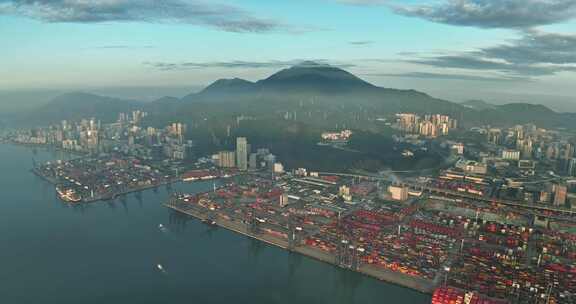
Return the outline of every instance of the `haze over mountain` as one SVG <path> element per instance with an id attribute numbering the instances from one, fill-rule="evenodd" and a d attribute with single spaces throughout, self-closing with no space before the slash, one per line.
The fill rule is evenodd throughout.
<path id="1" fill-rule="evenodd" d="M 495 105 L 489 103 L 482 100 L 467 100 L 469 101 L 462 102 L 461 105 L 476 110 L 485 110 L 494 109 L 495 107 Z"/>
<path id="2" fill-rule="evenodd" d="M 576 103 L 574 97 L 564 96 L 545 95 L 535 94 L 488 94 L 477 97 L 482 98 L 482 102 L 491 105 L 501 105 L 513 103 L 524 103 L 537 105 L 541 104 L 557 112 L 564 113 L 576 113 Z M 466 105 L 471 100 L 467 100 L 461 103 Z"/>
<path id="3" fill-rule="evenodd" d="M 37 124 L 40 123 L 57 122 L 64 119 L 79 119 L 91 117 L 95 117 L 105 120 L 113 120 L 118 117 L 118 113 L 130 111 L 136 109 L 142 108 L 145 104 L 137 101 L 121 99 L 93 94 L 80 92 L 72 92 L 57 96 L 48 103 L 29 111 L 18 117 L 19 123 L 28 122 Z"/>
<path id="4" fill-rule="evenodd" d="M 341 104 L 352 106 L 374 106 L 384 111 L 424 111 L 433 108 L 439 111 L 448 111 L 456 105 L 452 103 L 431 97 L 426 94 L 412 90 L 402 90 L 383 88 L 375 86 L 342 69 L 332 66 L 311 62 L 306 62 L 281 70 L 264 79 L 254 82 L 241 79 L 219 79 L 200 92 L 183 97 L 182 101 L 186 103 L 230 103 L 244 101 L 257 101 L 274 103 L 281 109 L 286 105 L 305 100 L 313 100 L 320 105 L 331 106 Z"/>
<path id="5" fill-rule="evenodd" d="M 463 118 L 465 123 L 483 124 L 525 123 L 538 121 L 545 126 L 560 126 L 573 122 L 574 115 L 557 113 L 544 106 L 520 103 L 499 106 L 476 100 L 460 104 L 436 98 L 415 90 L 400 90 L 375 86 L 340 68 L 312 62 L 306 62 L 279 71 L 261 80 L 253 82 L 237 78 L 217 80 L 199 92 L 189 94 L 180 99 L 173 97 L 165 97 L 149 103 L 99 96 L 94 94 L 76 93 L 65 94 L 56 98 L 49 104 L 40 108 L 32 114 L 40 121 L 53 120 L 76 117 L 105 116 L 115 118 L 112 114 L 137 108 L 142 108 L 165 120 L 180 118 L 185 120 L 184 113 L 192 114 L 206 112 L 212 115 L 248 114 L 267 115 L 284 111 L 293 111 L 306 103 L 311 111 L 336 111 L 342 116 L 358 111 L 382 115 L 388 115 L 400 112 L 431 113 L 444 113 Z"/>

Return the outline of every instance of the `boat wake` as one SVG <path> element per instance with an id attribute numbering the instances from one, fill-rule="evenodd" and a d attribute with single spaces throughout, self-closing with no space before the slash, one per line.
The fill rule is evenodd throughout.
<path id="1" fill-rule="evenodd" d="M 163 266 L 164 265 L 158 264 L 156 266 L 157 270 L 163 274 L 167 274 L 167 272 Z"/>

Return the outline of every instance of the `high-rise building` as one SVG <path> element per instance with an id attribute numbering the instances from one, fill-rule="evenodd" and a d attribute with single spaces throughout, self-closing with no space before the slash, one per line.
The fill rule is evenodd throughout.
<path id="1" fill-rule="evenodd" d="M 280 207 L 284 207 L 288 205 L 289 203 L 289 199 L 287 194 L 281 194 L 279 197 L 279 203 Z"/>
<path id="2" fill-rule="evenodd" d="M 522 125 L 518 125 L 514 127 L 514 131 L 516 138 L 520 140 L 524 139 L 524 133 L 525 135 L 524 128 Z"/>
<path id="3" fill-rule="evenodd" d="M 555 185 L 554 205 L 557 206 L 563 206 L 566 204 L 567 192 L 567 187 L 564 185 Z"/>
<path id="4" fill-rule="evenodd" d="M 538 200 L 539 202 L 547 204 L 550 203 L 551 198 L 551 194 L 550 192 L 546 190 L 541 190 L 543 191 L 540 191 L 539 199 Z"/>
<path id="5" fill-rule="evenodd" d="M 568 165 L 568 175 L 576 177 L 576 158 L 571 158 Z"/>
<path id="6" fill-rule="evenodd" d="M 533 147 L 534 145 L 532 139 L 528 138 L 527 139 L 517 140 L 516 144 L 517 148 L 521 151 L 521 157 L 525 159 L 531 159 L 534 151 Z"/>
<path id="7" fill-rule="evenodd" d="M 273 171 L 274 173 L 278 173 L 279 174 L 284 173 L 284 167 L 282 163 L 277 163 L 279 162 L 275 163 L 274 163 L 273 167 Z"/>
<path id="8" fill-rule="evenodd" d="M 250 153 L 249 160 L 249 166 L 250 170 L 257 170 L 258 168 L 258 161 L 257 163 L 258 155 L 255 153 Z"/>
<path id="9" fill-rule="evenodd" d="M 231 151 L 220 151 L 218 154 L 218 166 L 224 168 L 234 168 L 236 165 L 236 156 L 235 152 Z"/>
<path id="10" fill-rule="evenodd" d="M 268 154 L 264 157 L 264 161 L 266 162 L 266 165 L 269 170 L 273 170 L 274 169 L 274 165 L 276 162 L 276 156 L 272 154 Z"/>
<path id="11" fill-rule="evenodd" d="M 502 131 L 499 129 L 493 128 L 488 130 L 488 142 L 493 144 L 497 145 L 501 144 L 502 136 Z"/>
<path id="12" fill-rule="evenodd" d="M 520 159 L 520 151 L 516 150 L 504 149 L 501 154 L 502 159 L 507 160 L 516 160 L 516 161 Z"/>
<path id="13" fill-rule="evenodd" d="M 237 138 L 236 151 L 236 160 L 238 169 L 242 171 L 246 171 L 248 168 L 248 143 L 246 138 L 244 137 L 239 137 Z"/>
<path id="14" fill-rule="evenodd" d="M 562 152 L 561 158 L 563 159 L 570 160 L 574 155 L 574 147 L 572 144 L 568 143 L 564 145 L 564 148 Z"/>

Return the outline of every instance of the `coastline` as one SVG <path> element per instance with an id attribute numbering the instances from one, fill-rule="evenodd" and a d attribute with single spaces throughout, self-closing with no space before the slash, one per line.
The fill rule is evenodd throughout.
<path id="1" fill-rule="evenodd" d="M 74 204 L 93 203 L 99 201 L 104 201 L 114 199 L 117 197 L 125 195 L 132 193 L 139 192 L 160 187 L 164 185 L 169 185 L 174 184 L 182 180 L 176 180 L 174 181 L 168 181 L 162 182 L 155 184 L 146 185 L 132 188 L 122 192 L 114 194 L 111 196 L 97 196 L 86 198 L 82 198 L 82 201 Z M 45 175 L 40 172 L 35 168 L 30 171 L 47 182 L 54 186 L 58 185 L 58 181 Z"/>
<path id="2" fill-rule="evenodd" d="M 426 294 L 432 294 L 436 287 L 434 281 L 412 277 L 404 274 L 383 269 L 370 265 L 361 265 L 358 270 L 343 268 L 348 270 L 357 272 L 385 282 L 414 290 Z M 285 250 L 289 250 L 288 242 L 282 239 L 265 234 L 261 234 L 257 235 L 249 232 L 244 224 L 224 219 L 220 216 L 213 219 L 216 225 L 226 229 Z M 335 263 L 335 256 L 331 254 L 305 246 L 298 246 L 291 251 L 337 267 Z M 191 216 L 201 221 L 207 220 L 210 218 L 204 215 L 200 212 L 190 209 L 186 210 L 169 203 L 163 203 L 162 205 L 174 211 Z"/>

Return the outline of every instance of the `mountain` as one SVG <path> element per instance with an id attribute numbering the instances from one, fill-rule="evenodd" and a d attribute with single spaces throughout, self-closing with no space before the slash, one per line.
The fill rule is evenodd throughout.
<path id="1" fill-rule="evenodd" d="M 226 111 L 240 113 L 253 114 L 258 109 L 258 114 L 291 111 L 308 103 L 308 110 L 329 111 L 339 111 L 338 118 L 359 110 L 381 115 L 387 115 L 400 112 L 433 113 L 449 114 L 459 118 L 464 126 L 473 125 L 490 124 L 495 125 L 533 123 L 537 122 L 543 127 L 567 126 L 576 121 L 576 115 L 557 113 L 542 105 L 520 103 L 496 105 L 480 100 L 471 100 L 460 104 L 432 97 L 425 93 L 414 90 L 403 90 L 380 87 L 369 83 L 346 71 L 337 67 L 311 62 L 304 63 L 279 71 L 264 79 L 254 82 L 236 78 L 218 80 L 197 94 L 190 94 L 182 99 L 183 112 L 194 103 L 202 103 L 213 111 L 219 112 L 224 109 L 216 104 L 226 103 Z M 311 101 L 315 107 L 310 106 Z"/>
<path id="2" fill-rule="evenodd" d="M 576 114 L 561 114 L 541 105 L 520 103 L 501 105 L 495 105 L 479 100 L 470 101 L 460 104 L 435 98 L 425 93 L 414 90 L 402 90 L 375 86 L 344 70 L 337 67 L 311 62 L 306 62 L 280 71 L 266 78 L 253 82 L 237 78 L 218 80 L 197 93 L 191 93 L 180 99 L 172 97 L 164 97 L 152 102 L 145 103 L 84 93 L 71 93 L 58 96 L 49 103 L 39 108 L 25 117 L 24 121 L 45 122 L 54 122 L 63 119 L 72 119 L 95 117 L 105 120 L 115 119 L 119 112 L 125 112 L 136 108 L 148 111 L 155 125 L 162 126 L 169 121 L 183 121 L 191 123 L 211 119 L 216 123 L 209 128 L 228 124 L 238 116 L 243 115 L 274 120 L 285 115 L 296 116 L 308 124 L 325 129 L 341 124 L 354 128 L 375 127 L 372 122 L 375 118 L 403 112 L 448 114 L 458 118 L 463 126 L 481 125 L 485 124 L 500 125 L 535 123 L 542 127 L 571 127 L 576 125 Z"/>
<path id="3" fill-rule="evenodd" d="M 119 112 L 127 112 L 141 107 L 142 103 L 136 101 L 120 99 L 81 92 L 73 92 L 57 96 L 47 103 L 21 117 L 20 123 L 28 122 L 32 121 L 36 124 L 54 122 L 65 119 L 69 120 L 93 117 L 107 121 L 111 121 L 117 118 Z"/>
<path id="4" fill-rule="evenodd" d="M 276 98 L 281 94 L 297 95 L 302 96 L 302 94 L 311 95 L 332 95 L 361 90 L 365 91 L 375 89 L 376 87 L 346 71 L 332 66 L 320 64 L 312 62 L 305 62 L 280 71 L 268 77 L 268 78 L 253 82 L 238 78 L 217 80 L 200 92 L 195 94 L 189 94 L 181 99 L 186 102 L 222 102 L 271 97 Z"/>
<path id="5" fill-rule="evenodd" d="M 19 113 L 37 108 L 48 103 L 49 100 L 63 93 L 63 92 L 57 90 L 39 89 L 31 89 L 27 90 L 24 89 L 20 90 L 0 90 L 0 113 L 5 114 Z"/>
<path id="6" fill-rule="evenodd" d="M 201 94 L 222 94 L 224 93 L 229 94 L 242 93 L 249 92 L 255 89 L 255 84 L 249 81 L 238 78 L 234 78 L 232 79 L 222 79 L 218 80 L 207 87 L 201 91 Z"/>
<path id="7" fill-rule="evenodd" d="M 227 103 L 231 105 L 248 104 L 256 105 L 262 109 L 267 107 L 271 110 L 288 110 L 304 100 L 313 100 L 317 106 L 332 107 L 348 106 L 371 107 L 383 112 L 404 111 L 424 112 L 433 110 L 447 113 L 463 107 L 450 102 L 434 98 L 424 93 L 413 90 L 399 90 L 379 87 L 369 83 L 350 73 L 337 67 L 311 62 L 306 62 L 284 69 L 264 79 L 254 82 L 236 78 L 232 79 L 219 79 L 198 93 L 188 95 L 182 98 L 183 103 Z"/>
<path id="8" fill-rule="evenodd" d="M 495 107 L 495 105 L 484 101 L 482 100 L 470 100 L 460 103 L 462 105 L 469 108 L 476 110 L 483 110 L 494 109 Z"/>
<path id="9" fill-rule="evenodd" d="M 483 123 L 499 125 L 522 124 L 532 123 L 538 126 L 550 128 L 551 127 L 568 127 L 572 128 L 576 123 L 576 114 L 572 113 L 558 113 L 543 105 L 539 105 L 524 103 L 509 103 L 511 104 L 495 105 L 489 109 L 481 110 L 476 112 L 476 119 L 473 121 L 479 121 Z"/>
<path id="10" fill-rule="evenodd" d="M 258 92 L 255 84 L 249 81 L 237 78 L 232 79 L 221 79 L 214 82 L 198 93 L 192 93 L 182 98 L 183 101 L 210 101 L 214 102 L 225 101 L 231 98 L 239 97 L 239 95 L 252 94 Z"/>
<path id="11" fill-rule="evenodd" d="M 346 71 L 336 67 L 310 62 L 304 62 L 304 63 L 282 70 L 265 79 L 258 81 L 255 85 L 264 90 L 284 91 L 289 90 L 289 91 L 298 90 L 323 92 L 332 94 L 346 91 L 364 89 L 364 90 L 377 88 L 371 84 Z"/>
<path id="12" fill-rule="evenodd" d="M 162 97 L 153 101 L 155 103 L 161 104 L 172 103 L 179 103 L 180 101 L 180 99 L 176 97 L 169 96 L 165 96 L 163 97 Z"/>

